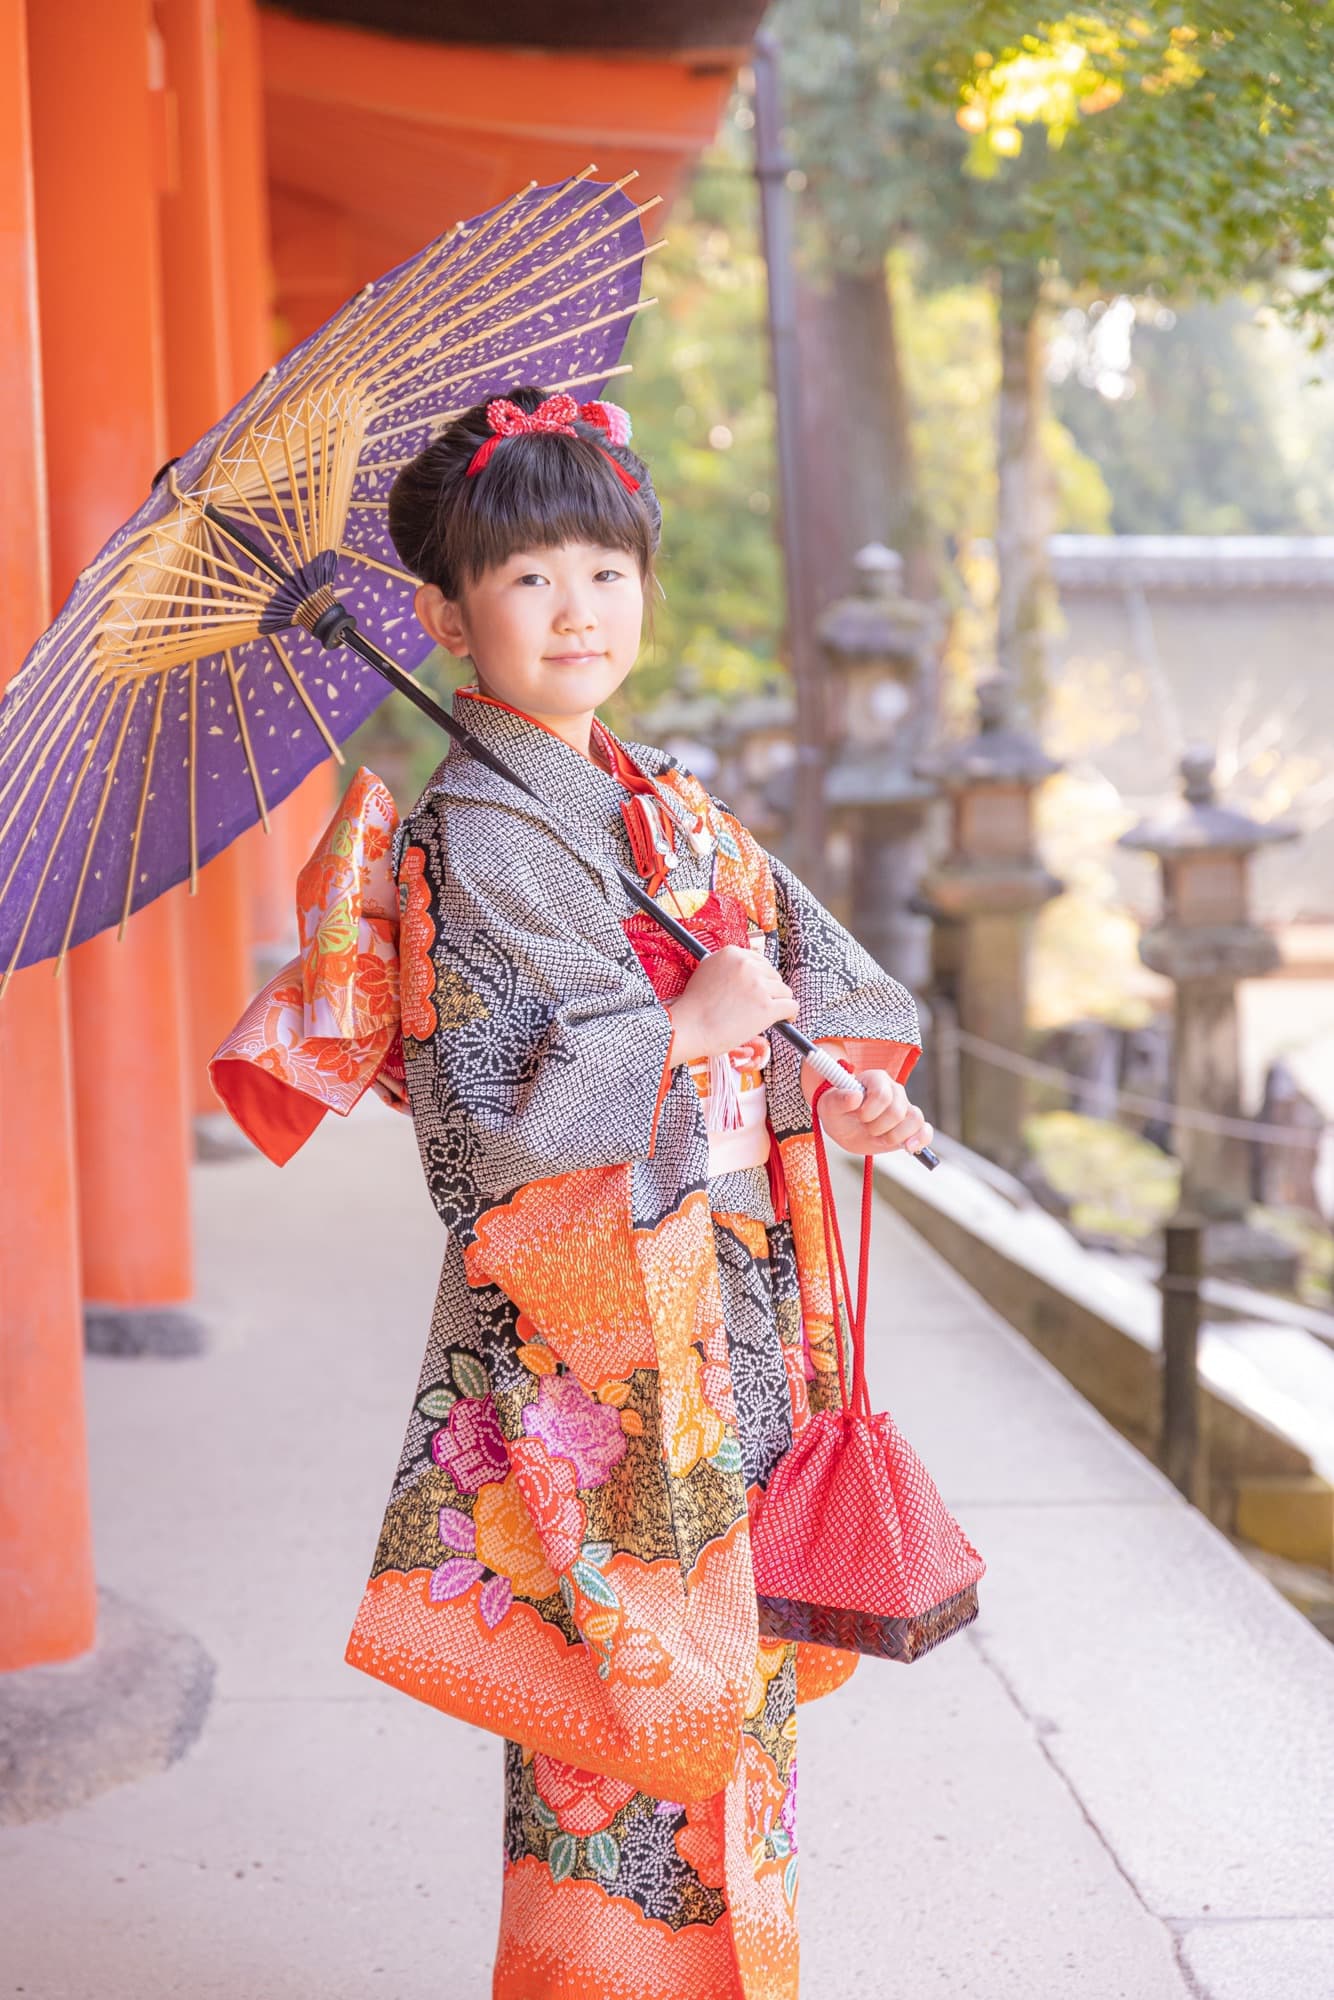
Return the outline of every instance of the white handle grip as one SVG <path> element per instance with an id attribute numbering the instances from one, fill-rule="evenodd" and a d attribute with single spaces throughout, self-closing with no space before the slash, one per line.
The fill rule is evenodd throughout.
<path id="1" fill-rule="evenodd" d="M 821 1081 L 827 1082 L 837 1089 L 857 1091 L 859 1100 L 863 1093 L 860 1085 L 831 1050 L 817 1046 L 812 1053 L 805 1057 L 805 1062 Z"/>

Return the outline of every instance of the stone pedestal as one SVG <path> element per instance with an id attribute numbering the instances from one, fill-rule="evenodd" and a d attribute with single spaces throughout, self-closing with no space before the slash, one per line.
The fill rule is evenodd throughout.
<path id="1" fill-rule="evenodd" d="M 1236 1000 L 1237 981 L 1269 973 L 1280 960 L 1274 940 L 1250 918 L 1249 857 L 1262 845 L 1294 838 L 1298 829 L 1284 822 L 1259 822 L 1215 798 L 1212 753 L 1197 747 L 1182 757 L 1182 794 L 1122 836 L 1120 845 L 1155 855 L 1161 866 L 1163 911 L 1160 922 L 1142 935 L 1139 950 L 1145 964 L 1174 982 L 1174 1021 L 1171 1098 L 1188 1116 L 1174 1119 L 1174 1149 L 1181 1163 L 1181 1201 L 1206 1219 L 1206 1268 L 1268 1284 L 1292 1284 L 1296 1273 L 1296 1255 L 1278 1239 L 1248 1222 L 1252 1180 L 1246 1139 L 1239 1133 L 1212 1129 L 1208 1120 L 1241 1120 L 1239 1035 Z"/>
<path id="2" fill-rule="evenodd" d="M 951 808 L 951 839 L 946 857 L 923 877 L 918 903 L 932 921 L 932 991 L 940 1021 L 955 1023 L 961 1034 L 995 1045 L 1000 1059 L 960 1046 L 957 1069 L 957 1103 L 963 1142 L 1013 1172 L 1022 1165 L 1026 1088 L 1024 1076 L 1004 1064 L 1003 1054 L 1024 1055 L 1027 1006 L 1027 970 L 1033 920 L 1038 909 L 1063 887 L 1040 863 L 1034 849 L 1032 798 L 1037 787 L 1058 766 L 1025 731 L 1011 727 L 1008 685 L 996 677 L 980 686 L 978 734 L 918 761 L 917 770 L 947 794 Z M 955 1079 L 941 1078 L 938 1094 L 942 1109 L 956 1096 Z"/>
<path id="3" fill-rule="evenodd" d="M 901 558 L 891 550 L 872 543 L 854 558 L 855 591 L 827 607 L 817 626 L 826 671 L 829 759 L 825 784 L 826 816 L 833 840 L 844 852 L 842 910 L 849 927 L 877 961 L 915 992 L 924 989 L 930 972 L 929 926 L 913 894 L 925 863 L 925 821 L 937 789 L 913 770 L 929 728 L 934 702 L 934 662 L 940 634 L 938 611 L 903 595 Z"/>

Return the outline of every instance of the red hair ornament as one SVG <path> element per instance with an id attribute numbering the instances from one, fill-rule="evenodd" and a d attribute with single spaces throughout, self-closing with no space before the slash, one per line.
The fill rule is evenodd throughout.
<path id="1" fill-rule="evenodd" d="M 576 418 L 605 432 L 610 443 L 626 444 L 631 433 L 628 413 L 615 404 L 594 400 L 579 405 L 568 392 L 548 396 L 529 414 L 508 398 L 497 398 L 487 404 L 486 415 L 492 435 L 482 441 L 467 468 L 467 476 L 474 477 L 485 467 L 498 444 L 509 436 L 547 432 L 577 435 Z M 639 481 L 599 445 L 612 469 L 629 491 L 639 491 Z"/>

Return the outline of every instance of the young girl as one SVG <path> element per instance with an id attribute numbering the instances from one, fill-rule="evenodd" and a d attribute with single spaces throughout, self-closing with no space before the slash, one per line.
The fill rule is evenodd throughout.
<path id="1" fill-rule="evenodd" d="M 863 1088 L 821 1100 L 828 1135 L 857 1155 L 928 1144 L 932 1133 L 901 1087 L 920 1050 L 913 1001 L 704 787 L 663 752 L 618 740 L 595 714 L 634 668 L 661 520 L 649 476 L 617 408 L 521 387 L 467 412 L 399 475 L 390 498 L 390 526 L 427 632 L 476 671 L 453 713 L 532 793 L 453 745 L 395 839 L 406 1090 L 429 1191 L 448 1232 L 436 1309 L 403 1453 L 347 1659 L 368 1672 L 505 1738 L 504 1879 L 495 2000 L 792 2000 L 797 1991 L 796 1704 L 846 1680 L 854 1655 L 760 1638 L 747 1524 L 793 1434 L 839 1395 L 807 1093 L 792 1045 L 764 1031 L 787 1019 L 846 1054 Z M 698 969 L 625 895 L 619 862 L 712 948 Z"/>

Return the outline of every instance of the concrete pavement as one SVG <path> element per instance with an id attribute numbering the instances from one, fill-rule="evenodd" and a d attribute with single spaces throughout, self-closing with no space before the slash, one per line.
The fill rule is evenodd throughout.
<path id="1" fill-rule="evenodd" d="M 878 1204 L 870 1366 L 873 1400 L 894 1410 L 989 1563 L 978 1624 L 910 1670 L 866 1660 L 848 1689 L 801 1712 L 803 1994 L 811 2000 L 1334 2000 L 1333 1649 L 945 1265 Z M 501 1786 L 499 1743 L 353 1672 L 341 1659 L 389 1488 L 426 1332 L 441 1244 L 406 1125 L 376 1103 L 324 1129 L 282 1174 L 258 1159 L 199 1168 L 200 1302 L 214 1325 L 211 1350 L 200 1359 L 89 1360 L 88 1387 L 98 1567 L 104 1585 L 190 1630 L 217 1662 L 215 1697 L 198 1739 L 168 1771 L 116 1788 L 59 1817 L 0 1832 L 0 1995 L 50 2000 L 487 2000 L 500 1892 Z"/>

